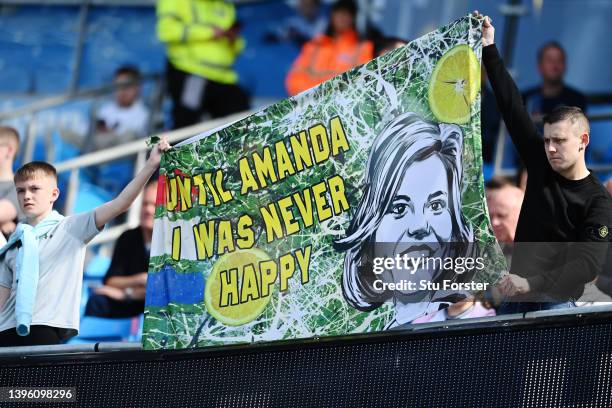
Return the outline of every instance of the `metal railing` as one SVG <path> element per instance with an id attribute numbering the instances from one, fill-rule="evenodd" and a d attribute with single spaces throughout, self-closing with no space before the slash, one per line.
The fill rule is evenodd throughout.
<path id="1" fill-rule="evenodd" d="M 46 97 L 22 107 L 18 107 L 6 112 L 0 112 L 0 122 L 21 117 L 30 115 L 31 117 L 26 127 L 24 144 L 22 158 L 24 163 L 32 161 L 37 135 L 35 131 L 35 120 L 34 115 L 38 112 L 53 108 L 82 99 L 94 98 L 109 95 L 117 89 L 118 85 L 114 84 L 106 84 L 92 89 L 64 93 L 64 94 Z M 162 74 L 149 74 L 141 76 L 140 83 L 149 82 L 153 82 L 153 88 L 150 94 L 148 104 L 151 108 L 151 120 L 154 120 L 161 108 L 161 97 L 163 93 L 164 82 Z M 152 123 L 148 123 L 149 131 L 152 129 Z"/>
<path id="2" fill-rule="evenodd" d="M 553 319 L 568 316 L 575 316 L 586 321 L 591 318 L 612 312 L 612 303 L 600 303 L 593 305 L 562 309 L 547 310 L 514 314 L 465 319 L 458 319 L 435 322 L 415 324 L 404 324 L 388 331 L 394 333 L 402 332 L 419 334 L 425 332 L 444 332 L 453 333 L 459 330 L 479 330 L 484 326 L 490 327 L 494 326 L 507 328 L 526 321 L 547 323 Z M 93 353 L 107 353 L 136 352 L 143 351 L 141 343 L 133 342 L 91 342 L 93 343 L 38 346 L 4 347 L 0 349 L 0 359 L 15 357 L 20 358 L 42 356 L 67 356 L 76 357 Z M 253 343 L 237 346 L 241 348 L 246 348 L 273 343 Z M 332 338 L 314 338 L 312 342 L 325 341 Z M 219 347 L 207 347 L 212 351 L 218 351 Z M 165 350 L 170 353 L 177 352 L 173 350 Z M 229 347 L 235 351 L 235 347 Z"/>
<path id="3" fill-rule="evenodd" d="M 134 170 L 135 174 L 141 170 L 145 163 L 148 149 L 144 138 L 100 151 L 94 152 L 55 164 L 58 174 L 69 173 L 68 188 L 64 211 L 65 215 L 70 215 L 73 211 L 79 185 L 79 171 L 84 168 L 102 164 L 129 156 L 136 155 Z M 207 121 L 191 126 L 163 133 L 158 136 L 166 136 L 169 143 L 173 144 L 191 137 L 241 119 L 253 113 L 255 111 L 245 111 L 221 118 Z M 125 223 L 110 228 L 102 232 L 93 240 L 92 244 L 99 244 L 113 241 L 128 228 L 133 228 L 138 225 L 140 208 L 142 199 L 140 194 L 130 209 Z"/>

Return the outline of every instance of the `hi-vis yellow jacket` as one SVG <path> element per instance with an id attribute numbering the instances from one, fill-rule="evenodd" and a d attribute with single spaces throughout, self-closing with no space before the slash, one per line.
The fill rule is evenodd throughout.
<path id="1" fill-rule="evenodd" d="M 215 29 L 228 30 L 236 24 L 236 12 L 233 4 L 220 0 L 159 0 L 157 4 L 157 34 L 159 39 L 166 44 L 168 60 L 178 69 L 213 81 L 232 85 L 238 81 L 237 73 L 232 68 L 237 55 L 243 50 L 245 43 L 241 37 L 232 42 L 226 37 L 215 38 Z"/>

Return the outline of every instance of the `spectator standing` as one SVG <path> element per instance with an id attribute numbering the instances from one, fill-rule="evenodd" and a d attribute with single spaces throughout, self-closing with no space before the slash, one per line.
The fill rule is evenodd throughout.
<path id="1" fill-rule="evenodd" d="M 296 8 L 298 12 L 294 15 L 289 17 L 275 30 L 266 34 L 265 40 L 268 42 L 281 42 L 279 41 L 289 42 L 301 47 L 308 41 L 324 32 L 327 24 L 327 17 L 321 4 L 320 0 L 299 0 Z"/>
<path id="2" fill-rule="evenodd" d="M 523 95 L 524 103 L 535 124 L 539 127 L 543 126 L 542 120 L 544 116 L 549 114 L 556 108 L 560 106 L 575 106 L 580 108 L 585 112 L 587 107 L 586 97 L 580 92 L 564 83 L 564 77 L 566 70 L 566 53 L 562 46 L 557 42 L 552 41 L 545 44 L 539 49 L 537 57 L 538 66 L 538 70 L 542 79 L 541 84 L 525 91 Z"/>
<path id="3" fill-rule="evenodd" d="M 173 104 L 172 112 L 175 129 L 198 123 L 202 115 L 206 113 L 215 118 L 249 109 L 249 96 L 238 84 L 238 75 L 233 68 L 234 62 L 245 46 L 245 40 L 239 36 L 240 26 L 236 19 L 236 10 L 231 2 L 220 0 L 159 0 L 157 4 L 157 35 L 161 42 L 165 43 L 167 55 L 167 85 Z"/>
<path id="4" fill-rule="evenodd" d="M 104 279 L 104 286 L 95 289 L 86 306 L 85 315 L 113 318 L 136 316 L 144 312 L 144 304 L 150 248 L 155 210 L 157 186 L 157 182 L 151 182 L 144 188 L 140 219 L 140 225 L 136 228 L 124 232 L 118 239 L 115 246 L 110 266 Z"/>
<path id="5" fill-rule="evenodd" d="M 357 7 L 352 0 L 339 0 L 332 7 L 329 25 L 325 34 L 316 37 L 304 45 L 298 57 L 294 62 L 287 77 L 285 82 L 288 93 L 292 96 L 313 87 L 373 58 L 373 44 L 369 41 L 365 41 L 361 39 L 356 29 L 356 23 Z"/>

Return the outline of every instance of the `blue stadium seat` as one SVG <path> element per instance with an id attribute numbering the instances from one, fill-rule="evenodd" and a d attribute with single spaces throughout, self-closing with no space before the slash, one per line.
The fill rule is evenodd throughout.
<path id="1" fill-rule="evenodd" d="M 99 187 L 87 182 L 80 183 L 75 202 L 74 213 L 81 213 L 89 211 L 109 201 L 113 198 L 110 194 Z"/>
<path id="2" fill-rule="evenodd" d="M 31 79 L 29 70 L 23 66 L 15 67 L 17 66 L 5 66 L 2 70 L 2 75 L 0 75 L 0 92 L 5 93 L 28 93 L 31 89 Z"/>
<path id="3" fill-rule="evenodd" d="M 60 94 L 68 91 L 70 86 L 70 75 L 66 73 L 71 71 L 70 70 L 62 67 L 56 67 L 42 66 L 34 74 L 35 91 L 39 94 Z"/>
<path id="4" fill-rule="evenodd" d="M 591 131 L 590 141 L 587 150 L 587 160 L 589 163 L 608 164 L 612 164 L 612 121 L 591 121 L 590 125 Z"/>
<path id="5" fill-rule="evenodd" d="M 97 167 L 95 179 L 97 184 L 112 197 L 116 197 L 129 182 L 133 178 L 134 166 L 134 160 L 131 158 L 116 161 L 106 164 Z"/>
<path id="6" fill-rule="evenodd" d="M 91 259 L 87 265 L 84 270 L 84 279 L 90 279 L 99 280 L 103 279 L 109 267 L 111 262 L 111 258 L 101 255 L 97 255 Z"/>
<path id="7" fill-rule="evenodd" d="M 494 165 L 489 163 L 484 162 L 486 163 L 483 163 L 483 175 L 485 184 L 493 177 L 494 169 Z"/>
<path id="8" fill-rule="evenodd" d="M 103 341 L 119 341 L 126 340 L 130 337 L 132 330 L 132 318 L 116 319 L 111 319 L 88 316 L 84 316 L 81 318 L 79 334 L 76 338 L 80 340 Z"/>

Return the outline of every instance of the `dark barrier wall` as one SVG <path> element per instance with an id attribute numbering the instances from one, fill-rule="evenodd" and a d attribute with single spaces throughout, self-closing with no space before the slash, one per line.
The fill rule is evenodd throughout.
<path id="1" fill-rule="evenodd" d="M 612 312 L 572 316 L 560 316 L 518 321 L 481 323 L 472 327 L 435 328 L 345 339 L 174 352 L 124 352 L 1 358 L 0 386 L 77 387 L 78 403 L 55 403 L 50 406 L 109 407 L 383 407 L 389 406 L 472 407 L 514 407 L 569 406 L 608 407 L 612 405 Z M 1 407 L 12 405 L 0 402 Z M 12 406 L 24 407 L 23 403 Z"/>

